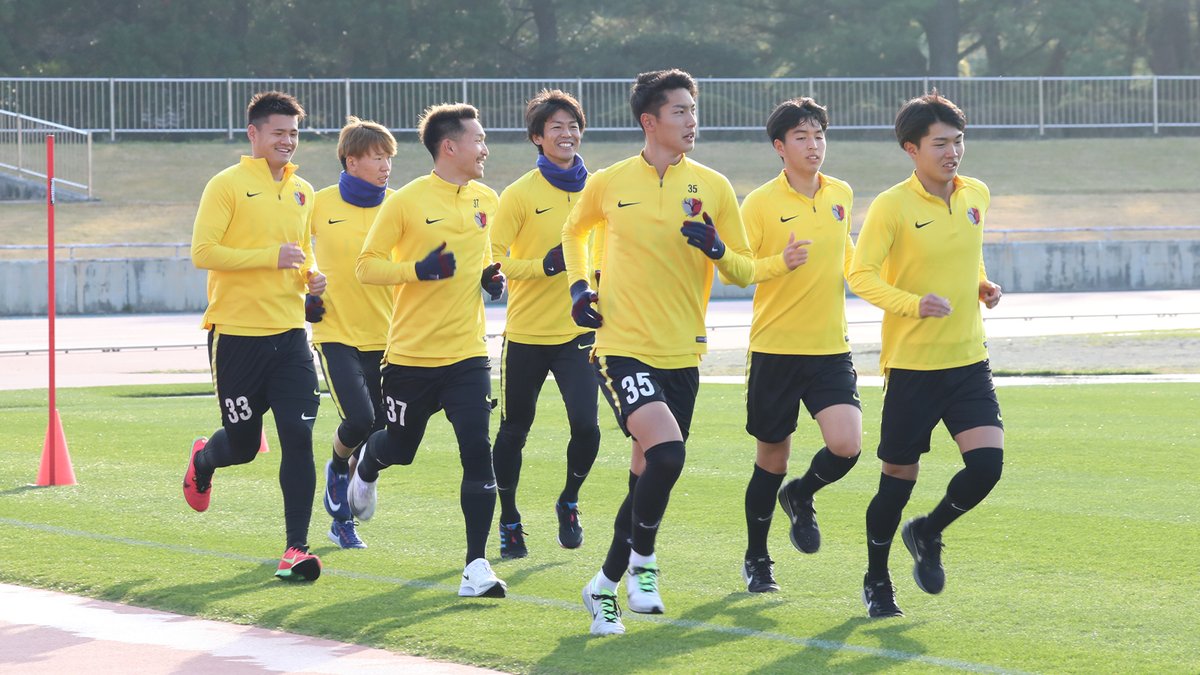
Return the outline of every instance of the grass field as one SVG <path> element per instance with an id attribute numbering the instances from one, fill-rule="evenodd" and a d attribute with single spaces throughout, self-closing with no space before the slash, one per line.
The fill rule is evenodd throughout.
<path id="1" fill-rule="evenodd" d="M 1151 138 L 1023 140 L 970 140 L 962 171 L 987 181 L 993 193 L 988 229 L 1020 229 L 1044 227 L 1103 227 L 1158 225 L 1200 225 L 1195 206 L 1200 195 L 1195 176 L 1195 157 L 1200 154 L 1200 138 Z M 57 209 L 57 238 L 60 243 L 189 242 L 197 202 L 207 180 L 249 150 L 243 138 L 238 141 L 97 143 L 95 150 L 96 203 L 60 203 Z M 872 198 L 911 172 L 911 162 L 892 141 L 841 141 L 832 133 L 825 171 L 850 182 L 856 194 L 853 216 L 857 230 Z M 693 157 L 727 174 L 740 197 L 775 175 L 781 164 L 766 141 L 709 141 L 700 141 Z M 533 151 L 528 142 L 492 142 L 485 183 L 500 191 L 533 166 Z M 45 242 L 45 205 L 8 203 L 0 227 L 0 243 L 36 244 Z M 334 183 L 340 170 L 332 140 L 304 138 L 296 158 L 303 175 L 318 188 Z M 402 137 L 391 183 L 394 188 L 429 171 L 431 164 L 425 149 L 411 135 Z M 580 150 L 593 171 L 639 151 L 639 143 L 616 141 L 588 138 Z M 1198 238 L 1200 231 L 1180 233 L 1129 233 L 1071 234 L 1070 238 L 1154 237 Z"/>
<path id="2" fill-rule="evenodd" d="M 1005 388 L 999 390 L 1008 432 L 1005 478 L 983 505 L 946 531 L 948 586 L 940 596 L 925 596 L 911 581 L 907 553 L 894 550 L 892 569 L 905 619 L 869 621 L 858 598 L 864 566 L 863 514 L 877 480 L 879 389 L 864 388 L 866 457 L 847 478 L 817 495 L 825 547 L 811 558 L 791 550 L 780 517 L 770 539 L 783 592 L 765 597 L 746 594 L 738 573 L 744 542 L 742 495 L 753 457 L 740 386 L 702 385 L 686 471 L 675 489 L 659 544 L 667 615 L 654 619 L 626 613 L 627 636 L 591 639 L 578 591 L 602 561 L 616 505 L 624 491 L 628 451 L 608 414 L 602 415 L 602 454 L 581 496 L 586 542 L 578 552 L 557 548 L 552 503 L 559 487 L 566 423 L 552 387 L 544 389 L 541 412 L 526 450 L 521 493 L 531 557 L 494 565 L 511 590 L 504 600 L 463 600 L 455 596 L 464 543 L 457 494 L 459 470 L 448 423 L 435 418 L 415 466 L 383 473 L 377 518 L 360 528 L 369 550 L 337 551 L 324 539 L 325 515 L 317 503 L 311 539 L 327 570 L 315 585 L 287 585 L 271 577 L 283 543 L 276 451 L 216 475 L 212 508 L 203 515 L 188 510 L 180 496 L 180 476 L 190 439 L 214 426 L 218 410 L 202 385 L 60 391 L 59 403 L 79 485 L 32 489 L 45 426 L 44 390 L 0 394 L 0 580 L 224 620 L 272 627 L 463 662 L 522 672 L 1200 672 L 1200 577 L 1200 483 L 1197 479 L 1199 384 Z M 939 431 L 907 515 L 932 508 L 959 462 L 947 436 Z M 801 472 L 819 441 L 811 421 L 797 431 L 793 472 Z M 318 455 L 323 461 L 337 416 L 326 400 L 316 428 Z"/>

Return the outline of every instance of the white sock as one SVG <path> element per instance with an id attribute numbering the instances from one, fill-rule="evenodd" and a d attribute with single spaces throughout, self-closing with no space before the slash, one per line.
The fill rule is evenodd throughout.
<path id="1" fill-rule="evenodd" d="M 602 570 L 592 579 L 591 585 L 594 590 L 607 590 L 615 593 L 618 587 L 619 580 L 609 580 Z"/>
<path id="2" fill-rule="evenodd" d="M 629 566 L 630 570 L 636 567 L 645 567 L 647 564 L 656 563 L 656 555 L 653 553 L 647 556 L 639 554 L 635 551 L 630 551 Z"/>

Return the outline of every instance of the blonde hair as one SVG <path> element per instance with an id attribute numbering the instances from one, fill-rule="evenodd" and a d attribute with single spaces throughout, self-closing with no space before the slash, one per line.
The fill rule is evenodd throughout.
<path id="1" fill-rule="evenodd" d="M 345 169 L 347 157 L 363 157 L 377 150 L 389 156 L 395 156 L 397 149 L 395 138 L 387 128 L 376 122 L 368 120 L 362 120 L 354 116 L 348 116 L 347 121 L 339 135 L 337 150 L 339 159 Z"/>

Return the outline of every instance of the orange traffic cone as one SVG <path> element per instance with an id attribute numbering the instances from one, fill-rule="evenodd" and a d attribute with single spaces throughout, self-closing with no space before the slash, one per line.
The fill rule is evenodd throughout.
<path id="1" fill-rule="evenodd" d="M 53 414 L 49 421 L 36 486 L 75 485 L 76 481 L 69 453 L 58 410 L 54 409 Z"/>
<path id="2" fill-rule="evenodd" d="M 260 446 L 257 453 L 265 453 L 269 452 L 269 448 L 264 428 L 262 431 Z"/>

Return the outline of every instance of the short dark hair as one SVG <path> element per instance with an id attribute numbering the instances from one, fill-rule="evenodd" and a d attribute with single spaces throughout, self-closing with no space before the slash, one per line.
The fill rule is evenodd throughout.
<path id="1" fill-rule="evenodd" d="M 306 116 L 306 112 L 294 96 L 277 90 L 257 93 L 252 97 L 247 107 L 247 114 L 248 124 L 259 127 L 272 115 L 276 114 L 294 116 L 301 120 Z"/>
<path id="2" fill-rule="evenodd" d="M 696 83 L 690 74 L 677 68 L 640 73 L 630 92 L 630 106 L 636 121 L 641 128 L 641 114 L 648 113 L 657 116 L 666 101 L 668 90 L 685 89 L 695 98 L 698 94 Z"/>
<path id="3" fill-rule="evenodd" d="M 806 120 L 811 120 L 818 124 L 823 132 L 828 128 L 829 120 L 827 109 L 820 105 L 812 97 L 799 97 L 784 101 L 777 105 L 768 118 L 766 125 L 767 134 L 772 141 L 785 139 L 786 134 Z"/>
<path id="4" fill-rule="evenodd" d="M 565 111 L 575 119 L 581 132 L 586 128 L 586 118 L 581 105 L 577 99 L 570 94 L 557 89 L 547 90 L 543 89 L 528 102 L 525 114 L 528 138 L 532 142 L 534 135 L 542 135 L 548 119 L 560 110 Z M 537 146 L 539 154 L 543 152 L 541 146 Z"/>
<path id="5" fill-rule="evenodd" d="M 933 124 L 940 122 L 950 125 L 961 131 L 965 130 L 966 118 L 962 110 L 952 102 L 944 97 L 935 88 L 927 94 L 911 99 L 904 103 L 895 118 L 895 132 L 896 138 L 901 147 L 910 142 L 919 147 L 921 139 L 929 133 L 929 129 Z"/>
<path id="6" fill-rule="evenodd" d="M 467 103 L 447 103 L 429 107 L 422 114 L 418 123 L 418 134 L 419 138 L 435 160 L 438 155 L 438 148 L 444 138 L 457 138 L 465 129 L 463 120 L 480 118 L 478 109 Z"/>

